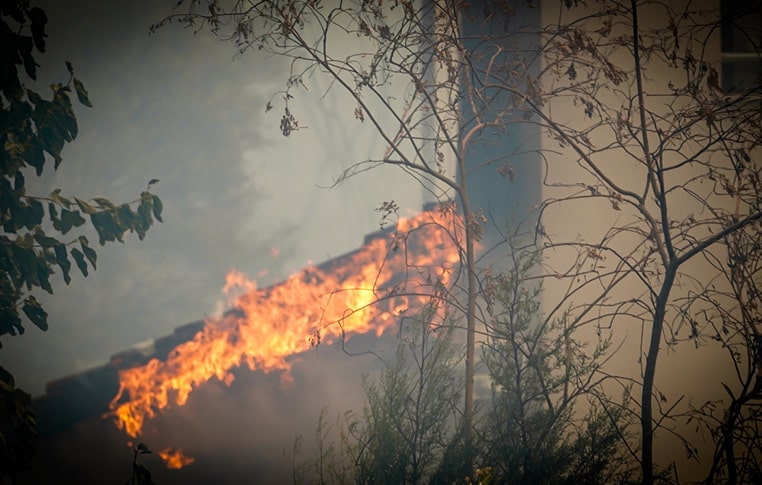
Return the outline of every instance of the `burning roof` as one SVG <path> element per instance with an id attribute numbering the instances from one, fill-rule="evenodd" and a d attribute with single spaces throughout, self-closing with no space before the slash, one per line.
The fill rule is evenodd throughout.
<path id="1" fill-rule="evenodd" d="M 231 308 L 221 316 L 180 326 L 170 335 L 114 355 L 108 364 L 48 384 L 45 395 L 35 400 L 42 435 L 53 435 L 86 418 L 101 415 L 111 420 L 131 437 L 139 437 L 145 421 L 174 406 L 183 406 L 192 392 L 206 382 L 215 379 L 230 386 L 234 379 L 233 370 L 244 365 L 253 371 L 278 372 L 282 380 L 290 379 L 291 358 L 323 342 L 328 343 L 357 334 L 381 334 L 394 327 L 399 315 L 430 301 L 432 295 L 448 290 L 461 257 L 455 243 L 460 232 L 451 204 L 429 208 L 418 216 L 399 220 L 396 226 L 368 235 L 359 249 L 315 266 L 311 266 L 279 283 L 261 289 L 239 272 L 230 271 L 224 288 Z M 185 463 L 177 455 L 168 453 L 166 463 Z"/>

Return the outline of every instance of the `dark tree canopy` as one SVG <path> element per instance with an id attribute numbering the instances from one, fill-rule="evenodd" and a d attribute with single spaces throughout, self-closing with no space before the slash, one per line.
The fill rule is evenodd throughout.
<path id="1" fill-rule="evenodd" d="M 90 222 L 97 232 L 100 245 L 113 241 L 122 241 L 126 232 L 135 232 L 142 241 L 155 219 L 161 221 L 162 201 L 149 190 L 157 180 L 152 180 L 136 200 L 121 205 L 99 197 L 87 200 L 76 197 L 63 197 L 60 188 L 45 196 L 27 194 L 26 179 L 31 173 L 39 177 L 52 161 L 54 170 L 60 169 L 63 147 L 77 138 L 78 126 L 72 102 L 73 95 L 83 106 L 92 107 L 85 85 L 74 75 L 74 67 L 67 61 L 68 78 L 65 82 L 50 84 L 50 93 L 40 93 L 28 87 L 29 81 L 37 81 L 39 66 L 37 56 L 45 52 L 47 15 L 40 7 L 31 6 L 29 0 L 0 0 L 0 163 L 0 336 L 24 334 L 25 324 L 19 309 L 27 319 L 42 330 L 48 329 L 48 315 L 33 294 L 38 288 L 53 294 L 51 275 L 59 271 L 67 285 L 71 281 L 72 260 L 83 277 L 96 268 L 97 254 L 84 234 L 78 233 Z M 12 374 L 0 366 L 0 476 L 14 478 L 14 472 L 24 466 L 33 457 L 36 422 L 30 407 L 30 395 L 16 387 Z"/>
<path id="2" fill-rule="evenodd" d="M 138 199 L 129 203 L 116 204 L 102 197 L 85 200 L 75 197 L 63 197 L 59 188 L 46 196 L 31 195 L 26 192 L 25 178 L 33 168 L 38 177 L 52 160 L 56 171 L 62 162 L 62 151 L 66 143 L 72 142 L 79 132 L 72 102 L 73 94 L 83 106 L 92 106 L 83 83 L 74 76 L 73 66 L 67 61 L 68 80 L 64 83 L 51 84 L 49 98 L 25 86 L 24 79 L 36 80 L 39 65 L 34 54 L 45 52 L 47 15 L 42 10 L 22 0 L 4 0 L 0 5 L 0 42 L 4 47 L 0 63 L 0 137 L 3 149 L 0 153 L 0 217 L 3 233 L 0 237 L 0 336 L 21 334 L 25 330 L 18 309 L 20 303 L 27 318 L 44 331 L 47 327 L 47 314 L 31 293 L 36 287 L 52 293 L 50 275 L 59 270 L 67 284 L 71 281 L 72 259 L 83 276 L 87 276 L 90 269 L 96 269 L 97 254 L 85 235 L 73 235 L 75 229 L 86 225 L 87 217 L 96 230 L 101 245 L 113 241 L 122 241 L 126 232 L 136 232 L 142 241 L 155 218 L 161 222 L 162 201 L 149 189 L 157 180 L 151 181 Z"/>

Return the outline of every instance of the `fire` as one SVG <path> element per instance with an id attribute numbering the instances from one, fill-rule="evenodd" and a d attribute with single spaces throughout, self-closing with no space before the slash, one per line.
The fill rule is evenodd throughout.
<path id="1" fill-rule="evenodd" d="M 168 469 L 180 469 L 196 461 L 195 458 L 184 455 L 181 449 L 175 450 L 171 448 L 167 448 L 158 452 L 158 454 L 163 461 Z"/>
<path id="2" fill-rule="evenodd" d="M 288 358 L 322 342 L 330 342 L 338 338 L 373 331 L 379 336 L 395 324 L 397 315 L 411 307 L 417 307 L 429 300 L 434 292 L 448 286 L 453 268 L 459 263 L 459 252 L 452 236 L 460 233 L 458 220 L 454 217 L 450 205 L 436 211 L 426 212 L 413 218 L 400 220 L 395 231 L 369 240 L 358 250 L 317 266 L 312 266 L 269 288 L 260 289 L 240 273 L 233 270 L 228 276 L 225 290 L 235 294 L 231 302 L 232 308 L 221 317 L 207 320 L 203 329 L 191 340 L 174 348 L 164 362 L 154 358 L 145 365 L 119 371 L 120 389 L 110 405 L 117 426 L 134 438 L 140 434 L 144 421 L 171 404 L 184 405 L 193 389 L 215 377 L 230 386 L 234 379 L 232 370 L 244 363 L 252 370 L 281 371 L 284 379 L 290 379 Z"/>

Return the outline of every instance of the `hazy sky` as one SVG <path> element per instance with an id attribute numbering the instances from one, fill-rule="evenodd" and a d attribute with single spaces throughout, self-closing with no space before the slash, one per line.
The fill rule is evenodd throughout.
<path id="1" fill-rule="evenodd" d="M 384 201 L 395 200 L 404 213 L 421 208 L 422 192 L 405 174 L 387 169 L 356 178 L 335 190 L 322 189 L 354 162 L 383 154 L 385 149 L 369 127 L 354 119 L 354 105 L 341 96 L 323 96 L 329 82 L 312 77 L 309 92 L 296 92 L 290 109 L 306 128 L 284 138 L 279 129 L 282 105 L 276 96 L 272 112 L 264 113 L 269 98 L 283 88 L 289 69 L 288 61 L 253 51 L 234 61 L 235 47 L 204 32 L 195 34 L 174 24 L 149 37 L 149 26 L 171 12 L 178 0 L 54 1 L 33 2 L 48 12 L 48 53 L 38 57 L 41 90 L 49 83 L 65 81 L 67 59 L 89 91 L 94 108 L 76 107 L 80 130 L 77 140 L 65 148 L 59 172 L 49 171 L 40 179 L 27 175 L 28 192 L 45 195 L 56 188 L 84 199 L 100 196 L 124 203 L 137 197 L 151 178 L 161 179 L 152 190 L 164 200 L 164 223 L 155 225 L 142 243 L 132 234 L 124 243 L 98 247 L 98 270 L 85 279 L 74 271 L 69 287 L 57 275 L 53 280 L 55 295 L 36 292 L 49 314 L 50 331 L 42 332 L 30 324 L 25 336 L 3 337 L 0 364 L 15 374 L 18 385 L 35 395 L 43 394 L 45 383 L 108 362 L 111 355 L 133 345 L 172 333 L 173 328 L 218 312 L 225 276 L 233 267 L 257 279 L 261 286 L 273 283 L 313 261 L 317 263 L 357 248 L 366 234 L 378 229 L 379 214 L 373 210 Z M 294 428 L 309 434 L 321 404 L 332 404 L 334 412 L 356 406 L 361 396 L 357 362 L 321 358 L 338 352 L 333 348 L 304 356 L 296 376 L 302 392 L 279 394 L 276 376 L 244 372 L 229 392 L 218 382 L 199 388 L 196 401 L 156 419 L 158 428 L 146 437 L 186 448 L 202 462 L 205 447 L 229 446 L 232 465 L 249 473 L 253 455 L 268 463 L 288 444 Z M 683 381 L 701 365 L 714 366 L 711 359 L 681 360 L 667 355 L 662 366 Z M 126 436 L 98 416 L 96 426 L 107 427 L 120 447 Z M 215 412 L 229 421 L 222 425 L 196 417 Z M 94 446 L 102 445 L 104 437 L 85 428 Z M 227 431 L 236 425 L 245 430 L 232 443 Z M 52 444 L 68 452 L 70 443 L 67 435 Z M 161 434 L 162 425 L 186 435 L 169 437 Z M 628 347 L 639 353 L 639 342 L 632 336 Z M 577 232 L 578 219 L 564 216 Z M 94 230 L 87 229 L 90 241 L 98 241 Z M 276 432 L 287 439 L 273 444 Z M 357 345 L 371 345 L 369 337 Z"/>
<path id="2" fill-rule="evenodd" d="M 372 132 L 354 119 L 352 106 L 333 96 L 319 99 L 328 84 L 316 78 L 310 93 L 297 94 L 291 109 L 306 128 L 284 138 L 279 129 L 281 111 L 264 112 L 269 97 L 282 88 L 289 64 L 253 51 L 234 61 L 234 46 L 172 25 L 149 37 L 148 27 L 170 12 L 176 1 L 125 1 L 103 2 L 80 0 L 73 2 L 35 2 L 48 12 L 48 52 L 38 58 L 41 87 L 66 80 L 65 59 L 72 62 L 77 77 L 83 81 L 95 107 L 75 106 L 80 126 L 79 137 L 63 151 L 64 161 L 56 174 L 52 169 L 37 181 L 28 175 L 29 192 L 44 195 L 59 187 L 63 194 L 87 198 L 102 196 L 120 203 L 135 199 L 153 177 L 161 180 L 152 190 L 163 199 L 165 224 L 156 224 L 141 243 L 134 234 L 121 243 L 98 248 L 98 270 L 86 278 L 76 274 L 68 287 L 57 275 L 53 280 L 55 295 L 37 294 L 49 314 L 50 330 L 42 332 L 30 324 L 25 336 L 3 338 L 0 362 L 15 374 L 18 385 L 35 395 L 43 393 L 46 382 L 107 362 L 111 355 L 134 344 L 171 333 L 174 328 L 216 312 L 225 275 L 232 267 L 249 274 L 263 284 L 274 282 L 312 262 L 319 262 L 358 247 L 364 235 L 378 228 L 378 214 L 372 209 L 393 198 L 405 211 L 421 208 L 421 189 L 402 174 L 388 170 L 357 178 L 335 190 L 322 189 L 352 162 L 382 154 L 385 147 L 375 142 Z M 94 231 L 87 230 L 91 241 L 98 241 Z"/>

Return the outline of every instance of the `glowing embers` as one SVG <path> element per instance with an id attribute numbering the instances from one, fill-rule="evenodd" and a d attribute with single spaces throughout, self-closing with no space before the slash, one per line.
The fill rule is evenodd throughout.
<path id="1" fill-rule="evenodd" d="M 196 460 L 192 457 L 190 457 L 183 454 L 182 450 L 175 450 L 171 448 L 166 448 L 166 449 L 159 451 L 158 454 L 163 461 L 168 469 L 180 469 L 194 462 Z"/>

